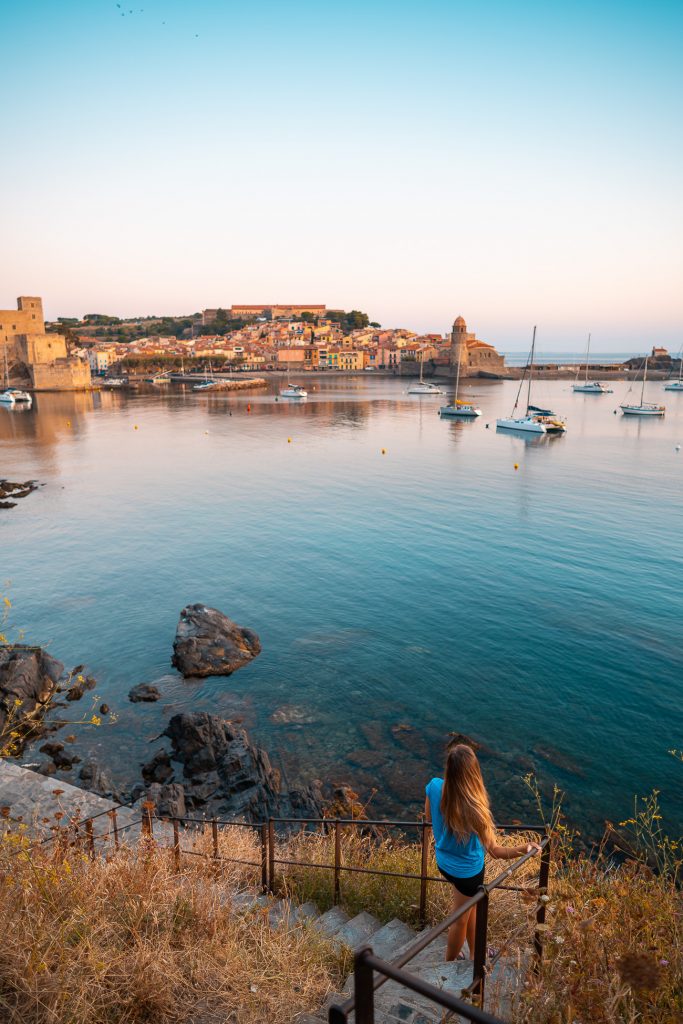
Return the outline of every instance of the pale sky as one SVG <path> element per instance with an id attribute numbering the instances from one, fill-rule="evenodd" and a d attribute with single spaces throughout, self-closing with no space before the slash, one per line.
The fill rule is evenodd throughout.
<path id="1" fill-rule="evenodd" d="M 682 92 L 683 5 L 671 2 L 554 4 L 441 0 L 251 1 L 181 0 L 62 0 L 1 2 L 3 149 L 0 165 L 0 307 L 12 306 L 18 294 L 42 294 L 49 318 L 99 312 L 121 315 L 192 312 L 230 303 L 311 302 L 364 310 L 383 325 L 444 332 L 459 313 L 480 336 L 503 349 L 524 349 L 537 322 L 541 351 L 580 351 L 591 329 L 595 352 L 641 350 L 657 342 L 677 350 L 683 341 Z"/>

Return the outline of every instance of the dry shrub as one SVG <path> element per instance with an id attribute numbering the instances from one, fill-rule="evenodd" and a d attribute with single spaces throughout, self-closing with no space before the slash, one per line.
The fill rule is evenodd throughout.
<path id="1" fill-rule="evenodd" d="M 516 1021 L 538 1024 L 681 1024 L 683 1020 L 683 947 L 681 894 L 670 875 L 653 873 L 649 868 L 634 862 L 618 865 L 602 854 L 595 858 L 568 858 L 561 865 L 551 887 L 544 935 L 546 950 L 541 972 L 529 975 L 525 993 L 517 1008 Z"/>
<path id="2" fill-rule="evenodd" d="M 45 847 L 31 851 L 23 838 L 6 834 L 0 842 L 0 928 L 7 939 L 0 946 L 0 1019 L 5 1024 L 186 1024 L 190 1021 L 290 1022 L 298 1011 L 318 1007 L 332 988 L 339 986 L 345 963 L 314 930 L 306 927 L 271 929 L 266 913 L 235 914 L 229 900 L 244 867 L 221 865 L 208 871 L 205 859 L 184 854 L 182 872 L 174 874 L 171 851 L 144 844 L 109 857 L 91 860 L 78 850 L 56 852 Z M 249 834 L 221 837 L 221 854 L 241 857 L 250 851 Z M 197 837 L 197 853 L 208 837 Z"/>

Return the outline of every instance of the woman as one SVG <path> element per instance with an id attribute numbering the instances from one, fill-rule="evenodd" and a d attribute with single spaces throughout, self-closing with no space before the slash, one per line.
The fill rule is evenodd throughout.
<path id="1" fill-rule="evenodd" d="M 444 778 L 433 778 L 426 787 L 425 817 L 432 825 L 437 866 L 440 872 L 453 886 L 453 912 L 475 894 L 484 881 L 485 850 L 496 859 L 514 859 L 534 850 L 540 851 L 540 846 L 534 842 L 514 847 L 498 846 L 487 793 L 478 760 L 472 748 L 463 744 L 456 744 L 447 751 Z M 447 961 L 462 957 L 461 952 L 466 937 L 471 957 L 473 955 L 476 925 L 476 905 L 451 926 L 448 932 Z"/>

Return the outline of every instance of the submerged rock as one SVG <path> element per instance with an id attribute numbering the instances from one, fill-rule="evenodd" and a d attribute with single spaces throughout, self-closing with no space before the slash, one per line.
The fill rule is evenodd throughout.
<path id="1" fill-rule="evenodd" d="M 93 793 L 121 802 L 121 796 L 107 770 L 101 766 L 97 760 L 91 758 L 84 762 L 79 773 L 79 780 L 83 787 Z"/>
<path id="2" fill-rule="evenodd" d="M 182 764 L 184 799 L 188 809 L 199 807 L 204 812 L 231 819 L 240 818 L 250 821 L 262 821 L 269 817 L 322 816 L 322 797 L 319 786 L 312 785 L 299 790 L 283 788 L 280 772 L 273 768 L 266 752 L 252 744 L 246 731 L 217 716 L 202 712 L 176 714 L 170 721 L 165 733 L 172 743 L 172 760 Z"/>
<path id="3" fill-rule="evenodd" d="M 135 686 L 129 691 L 128 698 L 132 703 L 143 702 L 154 702 L 160 699 L 161 695 L 160 691 L 154 685 L 142 683 Z"/>
<path id="4" fill-rule="evenodd" d="M 212 675 L 230 675 L 260 653 L 261 647 L 258 635 L 251 630 L 239 626 L 218 610 L 199 604 L 187 605 L 181 612 L 176 634 L 172 664 L 186 677 L 204 677 Z"/>

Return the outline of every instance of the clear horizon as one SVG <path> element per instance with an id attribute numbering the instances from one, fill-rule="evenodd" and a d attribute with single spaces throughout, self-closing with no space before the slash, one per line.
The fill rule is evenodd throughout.
<path id="1" fill-rule="evenodd" d="M 28 2 L 0 10 L 5 49 L 0 73 L 6 142 L 0 169 L 4 237 L 0 307 L 12 306 L 18 294 L 42 294 L 48 318 L 102 312 L 127 317 L 143 311 L 178 314 L 231 303 L 312 301 L 361 310 L 384 325 L 443 334 L 460 313 L 478 336 L 505 351 L 523 351 L 537 322 L 539 351 L 580 352 L 590 329 L 594 352 L 643 351 L 658 343 L 676 352 L 683 341 L 680 279 L 683 275 L 683 222 L 680 198 L 683 145 L 678 127 L 682 79 L 683 7 L 667 2 L 544 7 L 537 4 L 414 2 L 319 5 L 300 0 L 286 7 L 264 0 L 249 5 L 172 0 Z"/>

